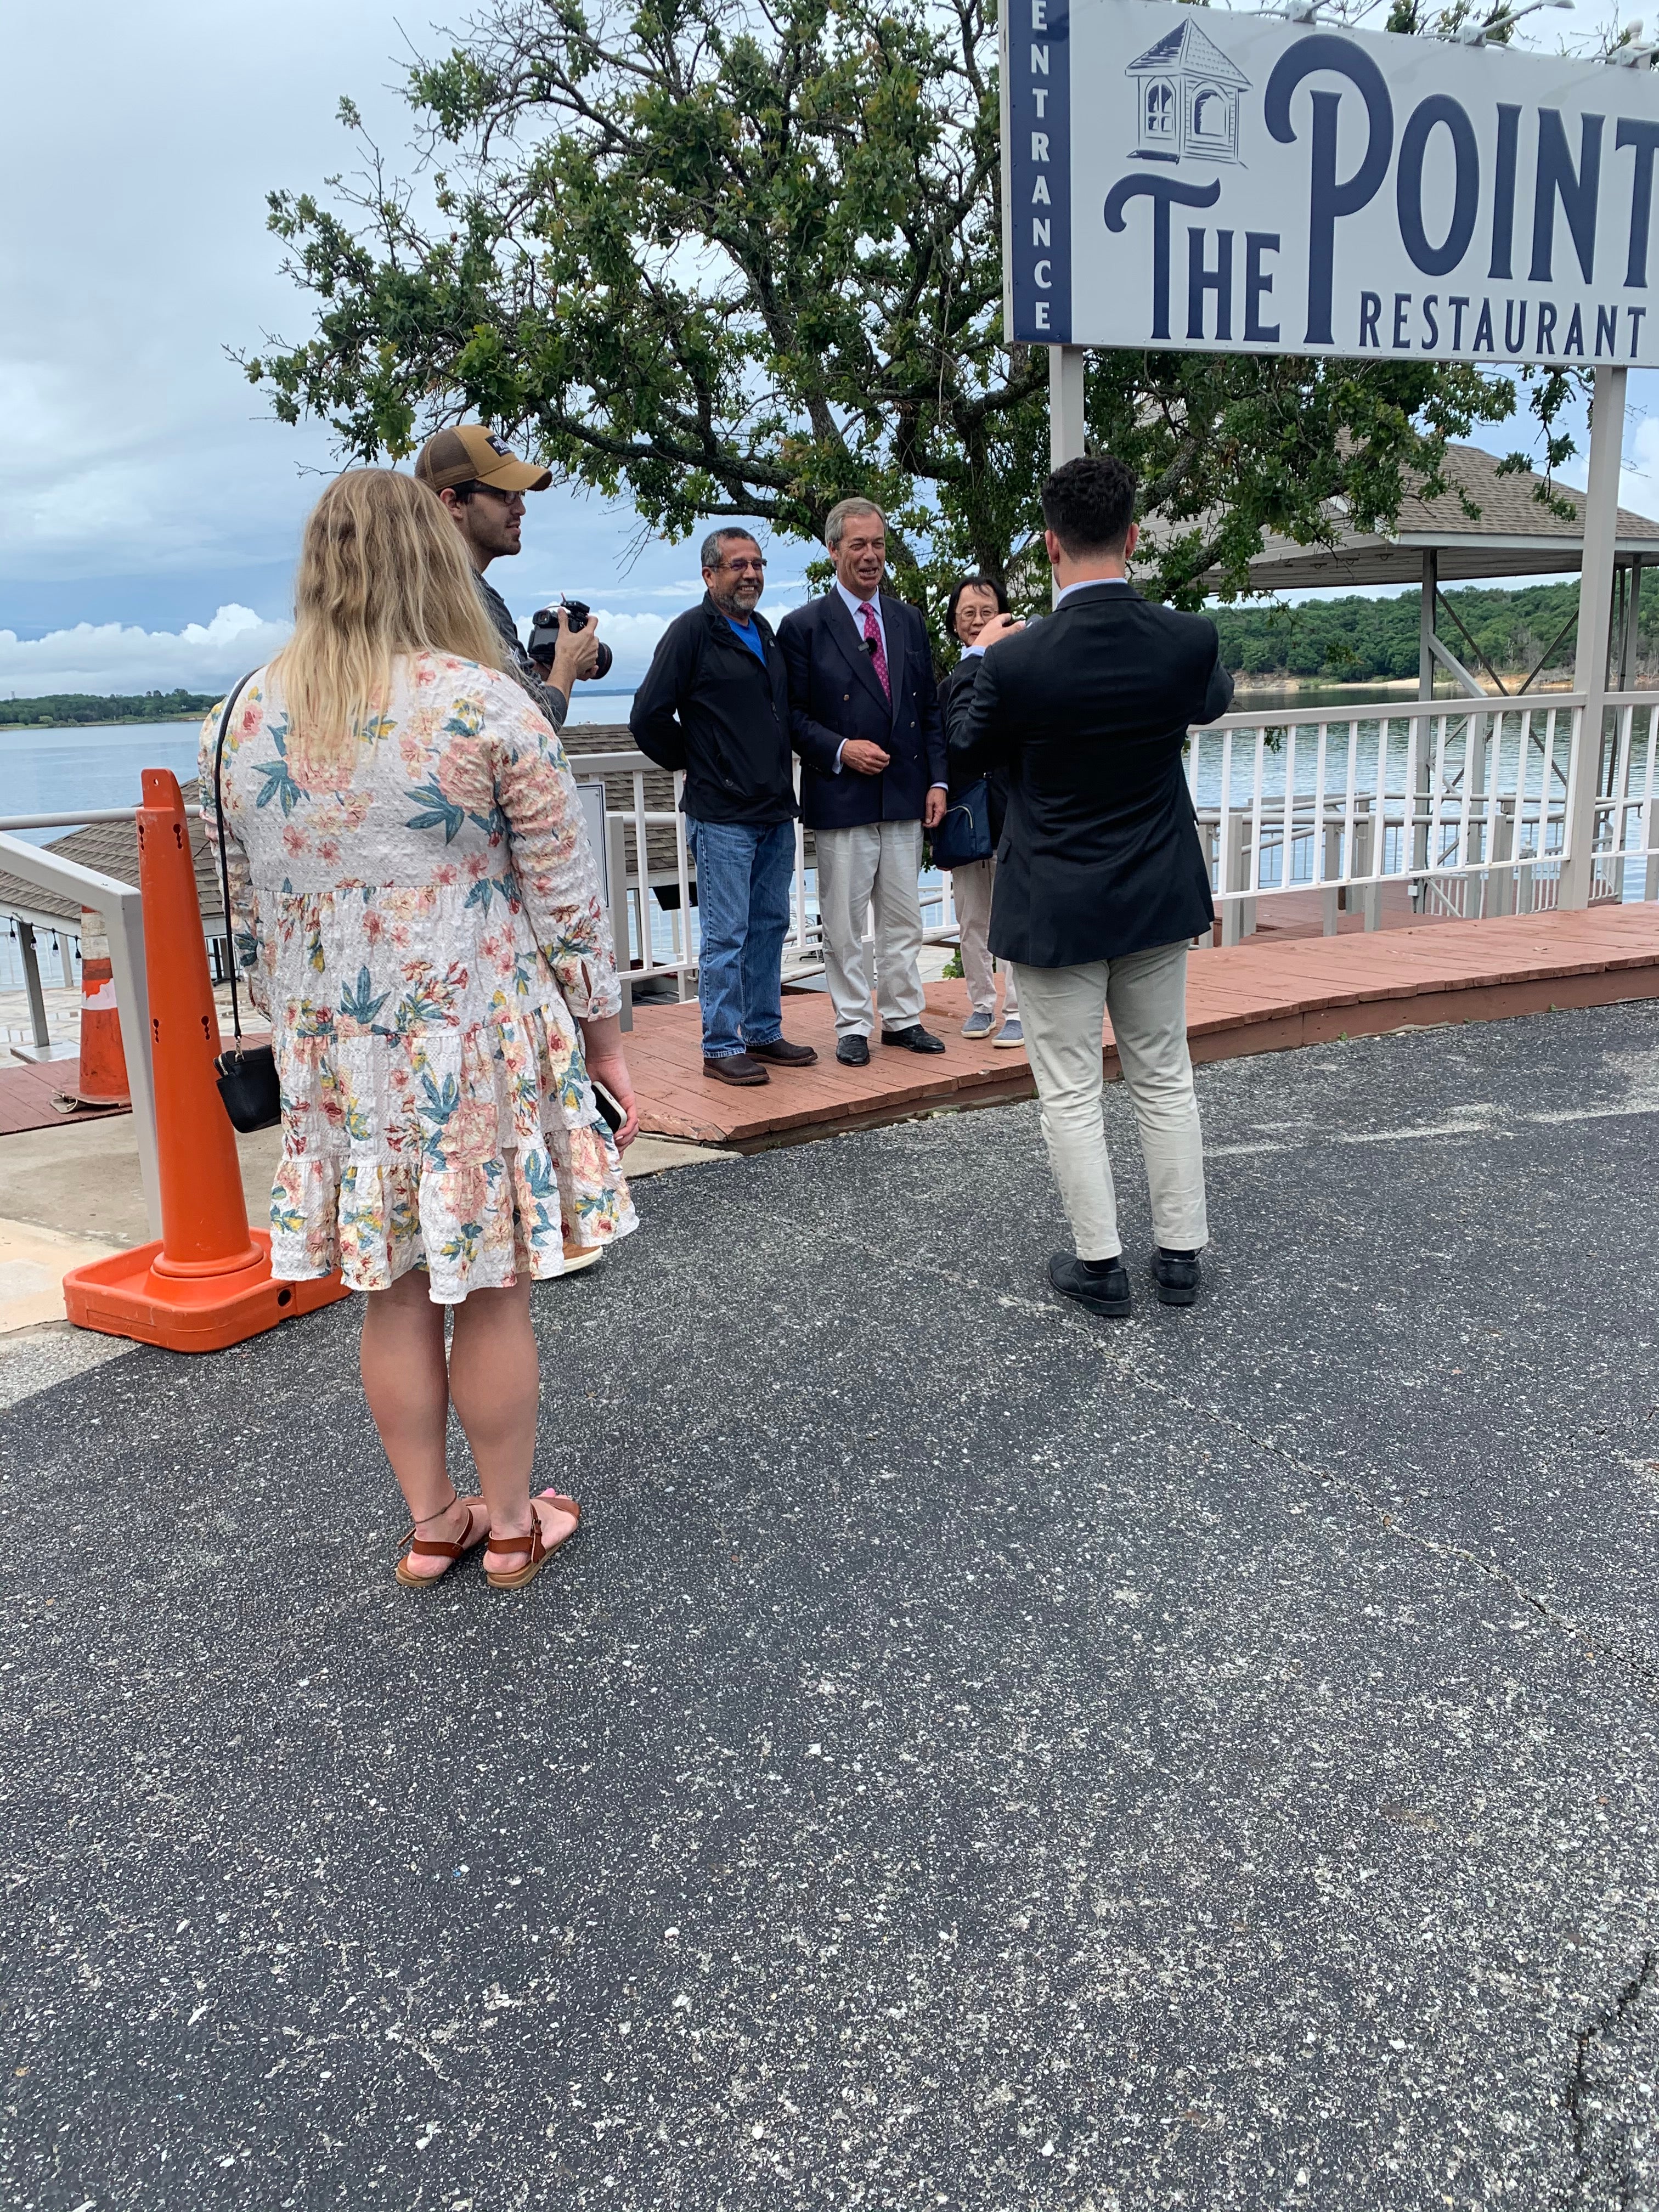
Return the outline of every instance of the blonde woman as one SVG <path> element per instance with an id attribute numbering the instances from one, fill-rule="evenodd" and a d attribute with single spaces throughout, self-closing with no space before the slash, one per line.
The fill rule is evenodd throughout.
<path id="1" fill-rule="evenodd" d="M 297 574 L 294 637 L 242 690 L 226 741 L 222 781 L 235 953 L 257 1004 L 269 1014 L 283 1091 L 283 1150 L 271 1200 L 273 1273 L 290 1281 L 341 1273 L 364 1296 L 361 1370 L 368 1406 L 415 1524 L 397 1576 L 407 1585 L 434 1581 L 480 1541 L 491 1583 L 522 1587 L 577 1529 L 577 1502 L 550 1490 L 531 1497 L 539 1390 L 529 1285 L 636 1226 L 619 1158 L 638 1124 L 619 1029 L 620 988 L 580 805 L 559 739 L 509 674 L 451 520 L 431 491 L 395 471 L 360 469 L 335 479 L 307 521 Z M 445 1424 L 453 1403 L 472 1452 L 483 1496 L 459 1497 L 446 1466 Z M 594 1103 L 596 1079 L 625 1112 L 614 1141 Z M 203 788 L 210 792 L 217 710 L 203 727 Z"/>

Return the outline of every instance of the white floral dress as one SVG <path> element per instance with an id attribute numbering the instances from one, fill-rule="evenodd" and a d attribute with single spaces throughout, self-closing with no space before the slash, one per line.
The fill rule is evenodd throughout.
<path id="1" fill-rule="evenodd" d="M 597 1110 L 574 1018 L 616 1013 L 621 1002 L 612 948 L 580 802 L 560 740 L 511 678 L 456 658 L 425 652 L 398 662 L 387 710 L 360 738 L 350 781 L 337 791 L 303 787 L 289 763 L 282 698 L 260 670 L 242 692 L 226 742 L 223 782 L 234 954 L 255 1004 L 270 1016 L 283 1092 L 283 1150 L 270 1200 L 273 1273 L 290 1281 L 340 1271 L 350 1288 L 370 1291 L 425 1267 L 434 1302 L 458 1303 L 471 1291 L 561 1273 L 566 1249 L 602 1246 L 637 1226 L 617 1151 Z M 218 710 L 204 723 L 199 756 L 209 835 Z"/>

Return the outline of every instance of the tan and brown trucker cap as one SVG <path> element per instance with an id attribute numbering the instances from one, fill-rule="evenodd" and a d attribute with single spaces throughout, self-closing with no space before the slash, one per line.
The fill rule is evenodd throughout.
<path id="1" fill-rule="evenodd" d="M 415 462 L 416 478 L 436 491 L 475 481 L 504 493 L 545 490 L 552 482 L 551 472 L 520 460 L 500 437 L 483 425 L 473 423 L 442 428 L 428 440 Z"/>

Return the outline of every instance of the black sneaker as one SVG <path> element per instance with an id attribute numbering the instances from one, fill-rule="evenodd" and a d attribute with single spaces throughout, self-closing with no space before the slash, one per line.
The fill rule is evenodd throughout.
<path id="1" fill-rule="evenodd" d="M 1176 1252 L 1158 1247 L 1153 1255 L 1152 1264 L 1158 1300 L 1168 1306 L 1190 1306 L 1195 1303 L 1201 1285 L 1199 1252 Z"/>
<path id="2" fill-rule="evenodd" d="M 1057 1291 L 1095 1312 L 1110 1317 L 1127 1317 L 1132 1313 L 1132 1298 L 1128 1275 L 1120 1254 L 1104 1273 L 1091 1273 L 1083 1261 L 1071 1254 L 1056 1254 L 1048 1262 L 1048 1278 Z"/>

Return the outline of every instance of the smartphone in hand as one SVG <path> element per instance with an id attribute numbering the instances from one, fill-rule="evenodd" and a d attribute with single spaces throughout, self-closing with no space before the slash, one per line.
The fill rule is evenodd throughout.
<path id="1" fill-rule="evenodd" d="M 602 1117 L 614 1136 L 623 1127 L 628 1118 L 626 1112 L 603 1083 L 596 1079 L 590 1078 L 596 1103 Z"/>

